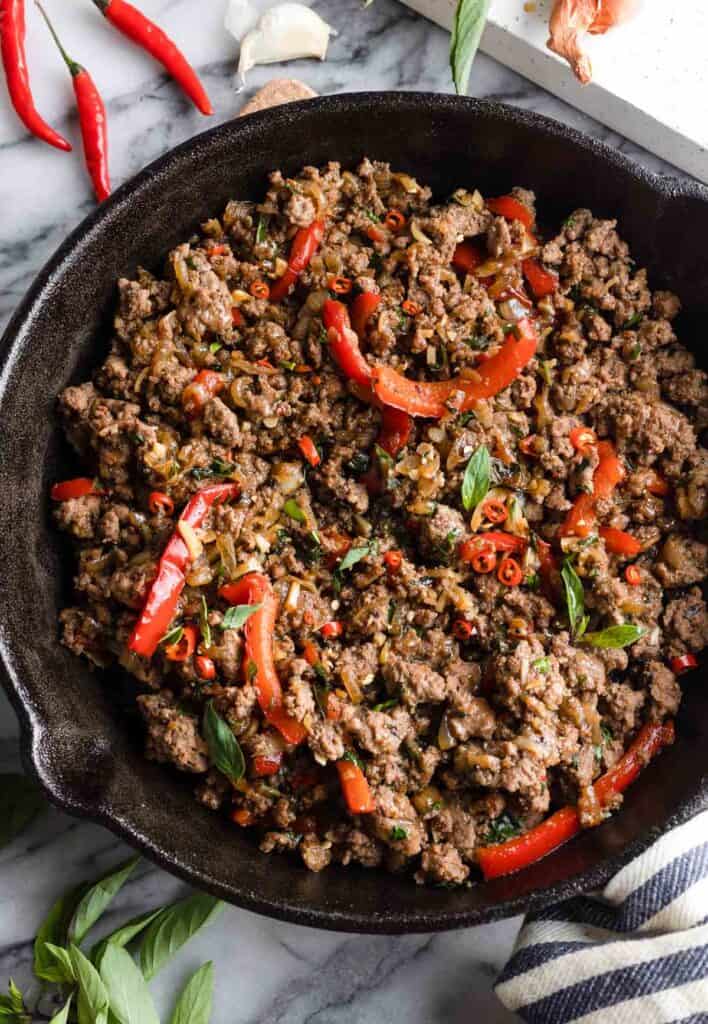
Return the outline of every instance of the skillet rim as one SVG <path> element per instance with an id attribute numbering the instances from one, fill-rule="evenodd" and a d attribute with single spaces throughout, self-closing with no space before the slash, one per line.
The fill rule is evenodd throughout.
<path id="1" fill-rule="evenodd" d="M 20 750 L 24 766 L 39 782 L 51 802 L 69 814 L 99 823 L 174 875 L 237 906 L 281 920 L 330 930 L 374 934 L 394 934 L 444 931 L 488 922 L 533 910 L 603 885 L 615 872 L 667 830 L 683 823 L 708 804 L 708 770 L 697 777 L 695 789 L 662 826 L 655 826 L 618 852 L 587 870 L 531 892 L 485 907 L 427 913 L 385 912 L 375 918 L 352 911 L 310 908 L 290 902 L 287 894 L 275 900 L 222 883 L 210 876 L 203 867 L 186 864 L 130 823 L 129 816 L 119 816 L 106 801 L 92 806 L 84 793 L 61 777 L 61 767 L 45 755 L 51 738 L 32 705 L 31 696 L 16 675 L 4 638 L 3 606 L 4 592 L 0 589 L 0 677 L 20 723 Z M 77 261 L 76 253 L 87 240 L 110 225 L 113 216 L 135 203 L 138 196 L 158 177 L 176 173 L 195 150 L 207 151 L 212 141 L 231 136 L 237 143 L 239 134 L 274 119 L 306 118 L 308 110 L 333 116 L 364 105 L 375 111 L 421 113 L 444 118 L 447 112 L 465 110 L 489 120 L 510 123 L 564 142 L 569 148 L 589 153 L 671 202 L 690 197 L 708 206 L 708 188 L 697 181 L 676 179 L 649 171 L 609 145 L 544 115 L 492 101 L 436 93 L 383 91 L 340 94 L 292 103 L 225 122 L 187 140 L 153 162 L 122 186 L 77 226 L 44 265 L 15 310 L 0 341 L 0 413 L 13 366 L 13 356 L 31 329 L 37 310 L 65 269 Z"/>

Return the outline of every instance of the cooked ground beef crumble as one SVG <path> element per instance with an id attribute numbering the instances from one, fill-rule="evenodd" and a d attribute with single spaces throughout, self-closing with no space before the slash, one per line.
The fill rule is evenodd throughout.
<path id="1" fill-rule="evenodd" d="M 116 661 L 137 680 L 149 757 L 197 776 L 197 799 L 259 832 L 263 851 L 297 850 L 315 872 L 334 862 L 410 871 L 419 882 L 458 884 L 475 875 L 480 849 L 531 829 L 559 807 L 577 805 L 582 825 L 597 824 L 620 799 L 600 803 L 592 784 L 616 764 L 641 730 L 675 715 L 681 695 L 676 677 L 708 642 L 708 617 L 699 585 L 708 573 L 708 548 L 698 537 L 707 502 L 708 454 L 696 436 L 708 424 L 707 377 L 673 333 L 680 300 L 650 287 L 611 222 L 579 208 L 545 244 L 535 224 L 534 195 L 522 189 L 489 202 L 463 188 L 442 204 L 411 177 L 365 159 L 354 173 L 332 163 L 288 180 L 276 171 L 262 203 L 236 201 L 168 256 L 162 279 L 140 269 L 134 280 L 121 280 L 112 349 L 92 381 L 65 389 L 59 402 L 66 432 L 94 480 L 55 487 L 56 520 L 77 542 L 76 605 L 61 613 L 64 644 L 101 667 Z M 168 541 L 181 578 L 166 604 L 156 592 L 168 575 Z M 199 492 L 213 495 L 198 515 L 191 500 Z"/>

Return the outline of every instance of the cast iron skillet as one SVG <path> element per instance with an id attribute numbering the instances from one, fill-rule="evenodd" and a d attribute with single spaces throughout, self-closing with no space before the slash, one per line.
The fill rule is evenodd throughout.
<path id="1" fill-rule="evenodd" d="M 596 887 L 665 829 L 691 816 L 708 798 L 708 695 L 699 678 L 689 678 L 675 746 L 648 769 L 629 793 L 620 814 L 519 875 L 463 890 L 427 889 L 383 872 L 334 867 L 316 876 L 284 857 L 263 856 L 243 833 L 193 801 L 190 783 L 143 758 L 141 734 L 128 709 L 130 687 L 119 674 L 94 672 L 57 642 L 57 612 L 69 597 L 71 562 L 50 522 L 47 496 L 50 482 L 76 472 L 76 462 L 61 441 L 55 414 L 55 396 L 69 382 L 84 379 L 105 355 L 117 276 L 132 273 L 138 264 L 157 268 L 163 255 L 231 197 L 260 197 L 270 168 L 296 169 L 334 159 L 353 166 L 365 153 L 416 175 L 443 196 L 462 184 L 497 196 L 516 183 L 536 189 L 544 219 L 555 225 L 574 208 L 588 205 L 598 214 L 617 217 L 637 259 L 648 268 L 654 283 L 677 290 L 687 308 L 680 325 L 683 341 L 697 346 L 708 312 L 708 189 L 651 176 L 609 148 L 545 118 L 490 103 L 439 95 L 382 93 L 337 96 L 294 104 L 223 125 L 177 148 L 126 185 L 78 228 L 46 265 L 14 316 L 3 339 L 0 408 L 3 453 L 0 468 L 0 646 L 6 673 L 4 683 L 21 722 L 23 756 L 54 802 L 72 814 L 98 821 L 177 875 L 240 906 L 279 918 L 330 929 L 391 933 L 452 929 L 542 906 Z"/>

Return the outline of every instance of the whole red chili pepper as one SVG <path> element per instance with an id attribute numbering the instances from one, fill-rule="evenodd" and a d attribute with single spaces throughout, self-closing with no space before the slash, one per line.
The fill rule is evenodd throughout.
<path id="1" fill-rule="evenodd" d="M 43 120 L 35 107 L 30 87 L 24 44 L 25 38 L 25 0 L 0 0 L 0 48 L 10 99 L 17 114 L 28 130 L 38 138 L 61 150 L 71 151 L 71 144 Z"/>
<path id="2" fill-rule="evenodd" d="M 85 160 L 98 200 L 102 201 L 107 198 L 111 191 L 108 167 L 107 119 L 104 103 L 92 78 L 86 69 L 68 56 L 61 43 L 44 9 L 37 3 L 61 54 L 71 74 L 76 98 L 82 136 Z"/>
<path id="3" fill-rule="evenodd" d="M 149 53 L 159 61 L 201 112 L 208 116 L 213 114 L 213 109 L 208 96 L 196 73 L 182 53 L 171 39 L 158 26 L 125 0 L 92 0 L 108 21 L 126 36 Z"/>

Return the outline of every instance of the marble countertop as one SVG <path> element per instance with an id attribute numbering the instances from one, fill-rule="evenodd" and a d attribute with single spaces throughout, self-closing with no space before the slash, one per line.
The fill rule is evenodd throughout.
<path id="1" fill-rule="evenodd" d="M 206 959 L 214 959 L 217 979 L 214 1024 L 301 1022 L 364 1024 L 406 1020 L 411 1024 L 460 1024 L 476 1017 L 488 1024 L 503 1024 L 517 1019 L 500 1006 L 492 990 L 493 979 L 510 952 L 519 924 L 518 919 L 449 934 L 394 937 L 345 936 L 276 922 L 230 907 L 224 915 L 157 978 L 154 987 L 163 1010 L 180 980 Z M 117 186 L 163 152 L 208 126 L 155 64 L 115 35 L 85 0 L 47 0 L 47 5 L 75 58 L 93 69 L 109 110 L 112 179 Z M 0 90 L 0 331 L 40 266 L 94 205 L 79 155 L 67 156 L 26 137 Z M 318 0 L 316 8 L 339 32 L 325 64 L 305 60 L 286 67 L 256 68 L 249 80 L 249 93 L 275 75 L 297 76 L 321 93 L 383 89 L 450 90 L 446 33 L 392 0 L 379 0 L 364 10 L 359 0 Z M 0 852 L 0 988 L 11 974 L 20 983 L 30 978 L 31 938 L 53 900 L 70 885 L 99 874 L 128 854 L 126 847 L 105 830 L 49 809 L 14 843 Z M 234 93 L 235 46 L 221 29 L 225 0 L 203 0 L 196 19 L 194 0 L 142 0 L 141 6 L 182 42 L 201 72 L 218 112 L 212 123 L 232 118 L 245 98 Z M 485 56 L 479 56 L 473 69 L 470 92 L 548 114 L 600 137 L 659 172 L 675 173 L 672 169 Z M 29 3 L 29 57 L 38 105 L 48 119 L 79 145 L 69 81 Z M 178 895 L 183 885 L 146 862 L 124 889 L 109 919 L 109 926 Z M 19 769 L 16 720 L 5 698 L 0 693 L 0 773 Z"/>

